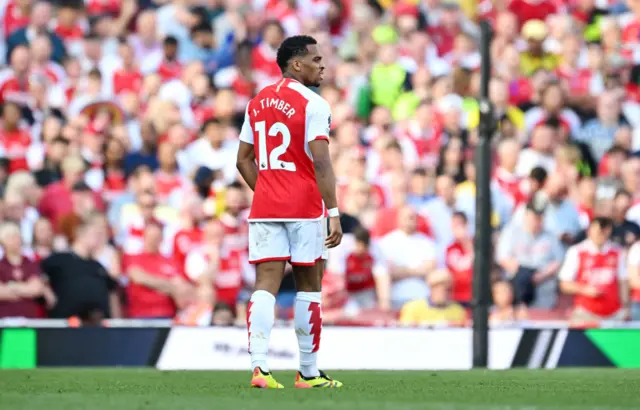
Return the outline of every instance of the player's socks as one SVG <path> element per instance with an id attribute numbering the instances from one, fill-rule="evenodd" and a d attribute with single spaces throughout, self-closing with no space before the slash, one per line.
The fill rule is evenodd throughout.
<path id="1" fill-rule="evenodd" d="M 267 357 L 270 334 L 274 324 L 275 318 L 275 297 L 269 292 L 262 290 L 257 290 L 252 295 L 247 310 L 247 321 L 249 344 L 249 352 L 251 356 L 252 369 L 258 367 L 264 372 L 269 372 L 269 368 L 267 362 Z"/>
<path id="2" fill-rule="evenodd" d="M 300 372 L 307 377 L 315 377 L 320 375 L 317 365 L 317 353 L 319 349 L 322 325 L 321 292 L 298 292 L 296 296 L 294 316 L 295 329 L 298 340 L 300 355 Z"/>

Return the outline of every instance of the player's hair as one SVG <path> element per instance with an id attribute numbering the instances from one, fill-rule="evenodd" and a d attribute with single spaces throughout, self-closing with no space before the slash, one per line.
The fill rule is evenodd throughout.
<path id="1" fill-rule="evenodd" d="M 608 229 L 613 227 L 613 223 L 612 219 L 605 217 L 595 217 L 591 222 L 590 226 L 596 225 L 597 224 L 598 225 L 600 229 Z"/>
<path id="2" fill-rule="evenodd" d="M 283 73 L 285 73 L 292 58 L 305 56 L 308 52 L 307 46 L 312 45 L 316 45 L 317 41 L 313 37 L 305 35 L 297 35 L 285 39 L 280 46 L 277 52 L 277 63 Z"/>
<path id="3" fill-rule="evenodd" d="M 233 189 L 244 190 L 244 186 L 239 182 L 237 181 L 235 181 L 227 185 L 227 190 Z"/>
<path id="4" fill-rule="evenodd" d="M 531 170 L 529 177 L 530 178 L 534 180 L 541 184 L 544 184 L 548 176 L 548 172 L 542 167 L 536 167 Z"/>
<path id="5" fill-rule="evenodd" d="M 454 218 L 458 218 L 462 220 L 465 224 L 468 223 L 468 218 L 466 214 L 464 212 L 460 211 L 455 211 L 452 215 L 452 219 Z"/>
<path id="6" fill-rule="evenodd" d="M 95 68 L 91 70 L 90 70 L 88 74 L 87 73 L 88 77 L 97 80 L 102 80 L 102 74 L 99 69 Z"/>
<path id="7" fill-rule="evenodd" d="M 370 242 L 370 234 L 368 230 L 360 225 L 359 225 L 354 228 L 353 233 L 355 240 L 362 243 L 366 246 L 368 246 Z"/>
<path id="8" fill-rule="evenodd" d="M 178 41 L 176 37 L 169 35 L 164 38 L 163 43 L 164 46 L 169 45 L 177 46 L 178 45 Z"/>
<path id="9" fill-rule="evenodd" d="M 426 169 L 422 167 L 417 167 L 412 171 L 412 175 L 417 176 L 425 177 L 428 176 L 428 173 Z"/>
<path id="10" fill-rule="evenodd" d="M 626 158 L 630 157 L 628 151 L 624 148 L 618 145 L 614 145 L 614 146 L 610 148 L 607 152 L 607 156 L 619 154 L 624 156 Z"/>
<path id="11" fill-rule="evenodd" d="M 191 30 L 191 35 L 193 35 L 199 33 L 213 33 L 213 29 L 210 23 L 209 23 L 205 21 L 194 26 Z"/>
<path id="12" fill-rule="evenodd" d="M 220 125 L 220 121 L 216 118 L 208 118 L 203 124 L 201 128 L 201 133 L 204 133 L 207 129 L 209 126 L 214 124 L 216 125 Z"/>
<path id="13" fill-rule="evenodd" d="M 628 191 L 624 189 L 619 189 L 616 193 L 614 197 L 615 201 L 616 200 L 620 197 L 625 196 L 629 198 L 632 198 L 632 196 L 629 191 Z"/>

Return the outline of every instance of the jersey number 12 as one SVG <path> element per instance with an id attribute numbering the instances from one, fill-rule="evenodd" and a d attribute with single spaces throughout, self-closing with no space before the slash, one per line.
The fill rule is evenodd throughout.
<path id="1" fill-rule="evenodd" d="M 266 121 L 255 122 L 255 130 L 258 134 L 259 146 L 259 170 L 265 170 L 269 169 L 273 170 L 296 171 L 296 165 L 292 162 L 282 161 L 279 159 L 287 150 L 291 141 L 291 134 L 288 128 L 284 123 L 278 122 L 274 123 L 268 130 L 268 134 L 271 138 L 279 134 L 282 135 L 282 144 L 276 147 L 267 154 L 267 140 Z"/>

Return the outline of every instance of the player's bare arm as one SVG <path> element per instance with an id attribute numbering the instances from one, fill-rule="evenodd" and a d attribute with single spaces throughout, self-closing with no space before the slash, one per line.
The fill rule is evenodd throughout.
<path id="1" fill-rule="evenodd" d="M 244 180 L 251 189 L 254 191 L 258 175 L 258 170 L 255 161 L 255 155 L 254 146 L 241 140 L 240 142 L 237 157 L 236 165 L 239 172 Z"/>
<path id="2" fill-rule="evenodd" d="M 328 145 L 325 140 L 318 140 L 309 142 L 309 147 L 312 154 L 314 165 L 315 175 L 319 190 L 323 200 L 328 209 L 337 209 L 336 186 L 335 176 L 332 165 Z M 327 247 L 334 248 L 340 244 L 342 237 L 342 231 L 339 216 L 330 216 L 329 221 L 329 227 L 330 231 L 326 241 Z"/>

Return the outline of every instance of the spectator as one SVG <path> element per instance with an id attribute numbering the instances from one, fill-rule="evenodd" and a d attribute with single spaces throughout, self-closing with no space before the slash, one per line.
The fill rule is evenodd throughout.
<path id="1" fill-rule="evenodd" d="M 43 295 L 44 285 L 41 279 L 41 272 L 38 264 L 23 256 L 21 233 L 18 226 L 9 222 L 4 222 L 0 227 L 0 241 L 3 247 L 4 255 L 0 262 L 0 317 L 4 318 L 9 317 L 38 318 L 40 313 L 36 299 Z"/>
<path id="2" fill-rule="evenodd" d="M 523 177 L 529 174 L 535 167 L 540 167 L 549 172 L 555 168 L 555 161 L 553 157 L 554 140 L 556 139 L 556 134 L 552 127 L 544 124 L 535 127 L 532 132 L 530 147 L 521 151 L 518 160 L 517 166 L 515 171 L 516 175 Z"/>
<path id="3" fill-rule="evenodd" d="M 615 245 L 610 242 L 612 230 L 612 221 L 605 218 L 594 218 L 589 227 L 586 240 L 569 248 L 559 274 L 560 288 L 563 293 L 575 296 L 574 307 L 571 317 L 572 322 L 583 323 L 598 322 L 602 320 L 612 320 L 617 321 L 624 320 L 628 314 L 626 307 L 628 300 L 627 273 L 624 253 Z"/>
<path id="4" fill-rule="evenodd" d="M 52 55 L 54 61 L 61 62 L 65 56 L 65 47 L 62 39 L 50 31 L 48 27 L 52 20 L 53 16 L 51 4 L 45 1 L 35 2 L 31 10 L 29 23 L 26 27 L 15 30 L 7 39 L 7 61 L 9 61 L 14 50 L 21 45 L 28 45 L 35 35 L 44 34 L 48 35 L 53 48 Z"/>
<path id="5" fill-rule="evenodd" d="M 392 308 L 396 309 L 413 300 L 426 299 L 429 292 L 427 281 L 428 276 L 437 265 L 437 257 L 435 243 L 422 233 L 417 231 L 417 216 L 414 210 L 407 206 L 398 209 L 398 228 L 387 234 L 379 240 L 378 244 L 381 250 L 383 259 L 386 261 L 392 282 L 391 293 Z"/>
<path id="6" fill-rule="evenodd" d="M 498 166 L 494 172 L 493 179 L 505 196 L 512 204 L 512 209 L 526 201 L 526 194 L 523 185 L 522 175 L 518 176 L 516 173 L 516 167 L 518 163 L 521 147 L 517 140 L 513 139 L 505 139 L 500 142 L 497 150 L 498 158 Z"/>
<path id="7" fill-rule="evenodd" d="M 128 305 L 128 317 L 145 319 L 162 318 L 174 318 L 178 308 L 184 308 L 193 297 L 191 287 L 182 279 L 180 267 L 172 259 L 168 258 L 160 253 L 160 246 L 162 242 L 163 229 L 160 224 L 151 222 L 145 226 L 143 237 L 143 247 L 140 253 L 126 255 L 123 261 L 123 271 L 130 281 L 126 289 Z"/>
<path id="8" fill-rule="evenodd" d="M 451 221 L 452 243 L 447 246 L 445 253 L 445 266 L 452 276 L 452 299 L 463 306 L 470 307 L 472 294 L 472 284 L 474 260 L 474 250 L 473 239 L 466 215 L 461 212 L 455 212 L 452 216 Z"/>
<path id="9" fill-rule="evenodd" d="M 614 145 L 615 134 L 619 127 L 625 124 L 622 119 L 621 107 L 618 96 L 613 92 L 605 92 L 599 97 L 597 107 L 597 118 L 587 121 L 582 128 L 577 138 L 588 145 L 596 160 L 600 161 L 608 150 Z"/>
<path id="10" fill-rule="evenodd" d="M 9 172 L 11 173 L 20 170 L 27 170 L 28 168 L 26 156 L 31 140 L 28 130 L 21 125 L 22 113 L 21 106 L 14 102 L 8 101 L 2 107 L 2 127 L 0 130 L 0 148 L 2 151 L 2 156 L 9 159 Z"/>
<path id="11" fill-rule="evenodd" d="M 451 283 L 451 278 L 449 274 L 446 270 L 437 270 L 432 273 L 429 278 L 429 285 L 431 289 L 431 294 L 429 299 L 416 300 L 409 302 L 403 306 L 400 315 L 400 323 L 407 325 L 464 325 L 466 318 L 466 314 L 462 306 L 452 301 L 450 297 Z"/>
<path id="12" fill-rule="evenodd" d="M 4 220 L 15 224 L 20 227 L 22 238 L 22 242 L 25 244 L 32 244 L 33 226 L 38 217 L 38 213 L 31 208 L 27 208 L 23 196 L 14 190 L 13 190 L 6 193 L 4 199 Z"/>
<path id="13" fill-rule="evenodd" d="M 527 315 L 526 307 L 520 304 L 516 308 L 514 305 L 514 293 L 512 284 L 507 280 L 499 280 L 493 283 L 492 288 L 493 301 L 494 303 L 490 316 L 490 321 L 492 325 L 508 325 L 520 320 L 526 319 Z"/>
<path id="14" fill-rule="evenodd" d="M 63 177 L 61 181 L 56 183 L 51 184 L 46 187 L 39 205 L 39 210 L 40 214 L 54 222 L 54 226 L 58 226 L 62 217 L 68 215 L 73 212 L 73 203 L 72 196 L 73 188 L 77 183 L 82 181 L 85 169 L 85 165 L 82 159 L 76 156 L 72 156 L 64 159 L 61 166 Z M 97 195 L 93 195 L 95 203 L 100 199 Z"/>
<path id="15" fill-rule="evenodd" d="M 571 200 L 567 198 L 567 187 L 566 182 L 560 174 L 554 173 L 549 176 L 543 189 L 536 197 L 546 198 L 546 205 L 544 210 L 543 229 L 548 232 L 554 235 L 566 246 L 573 244 L 575 238 L 580 231 L 580 217 L 576 206 Z M 515 213 L 509 224 L 521 224 L 524 213 L 522 207 Z"/>
<path id="16" fill-rule="evenodd" d="M 61 137 L 56 137 L 51 140 L 45 142 L 41 149 L 47 153 L 43 155 L 42 160 L 38 160 L 39 166 L 34 166 L 37 170 L 34 175 L 39 186 L 44 187 L 59 181 L 62 179 L 61 165 L 69 150 L 69 141 Z"/>
<path id="17" fill-rule="evenodd" d="M 73 185 L 71 194 L 72 204 L 72 208 L 71 212 L 63 216 L 59 219 L 56 227 L 56 231 L 62 234 L 68 243 L 72 243 L 75 239 L 76 230 L 79 225 L 95 213 L 96 209 L 93 192 L 85 182 L 81 181 Z"/>
<path id="18" fill-rule="evenodd" d="M 440 250 L 444 250 L 451 242 L 453 238 L 451 231 L 451 224 L 452 216 L 456 209 L 455 185 L 453 180 L 450 176 L 442 175 L 436 178 L 435 190 L 436 196 L 430 201 L 420 210 L 424 217 L 428 217 L 434 233 L 437 246 Z"/>
<path id="19" fill-rule="evenodd" d="M 143 192 L 151 192 L 155 184 L 153 175 L 148 167 L 143 165 L 136 168 L 127 178 L 127 186 L 124 192 L 117 195 L 110 201 L 108 213 L 107 214 L 110 225 L 116 228 L 115 234 L 118 236 L 122 234 L 119 230 L 123 209 L 132 204 L 135 204 L 137 196 Z"/>
<path id="20" fill-rule="evenodd" d="M 40 218 L 34 223 L 33 230 L 33 240 L 31 246 L 30 258 L 38 262 L 50 256 L 54 249 L 55 234 L 54 233 L 53 227 L 49 220 L 45 218 Z"/>
<path id="21" fill-rule="evenodd" d="M 85 322 L 95 324 L 106 318 L 121 316 L 121 308 L 117 293 L 117 284 L 102 265 L 90 256 L 95 252 L 98 245 L 98 238 L 94 234 L 95 220 L 90 219 L 84 222 L 77 228 L 76 237 L 69 251 L 55 252 L 41 261 L 42 269 L 47 276 L 56 300 L 55 304 L 48 312 L 49 317 L 65 319 L 75 315 Z"/>
<path id="22" fill-rule="evenodd" d="M 212 219 L 205 224 L 203 235 L 203 244 L 191 250 L 187 256 L 185 266 L 185 272 L 189 279 L 197 284 L 199 301 L 212 307 L 216 302 L 223 302 L 236 310 L 245 312 L 244 303 L 240 303 L 239 297 L 245 282 L 253 283 L 255 274 L 253 268 L 249 266 L 248 261 L 243 261 L 242 253 L 229 248 L 225 241 L 223 226 L 216 220 Z M 243 312 L 237 312 L 238 315 Z"/>
<path id="23" fill-rule="evenodd" d="M 357 316 L 361 311 L 377 308 L 388 312 L 391 308 L 390 298 L 391 282 L 385 263 L 381 258 L 379 249 L 371 246 L 369 233 L 365 228 L 356 227 L 353 233 L 353 239 L 344 244 L 349 248 L 341 262 L 339 268 L 335 269 L 332 273 L 343 277 L 348 297 L 344 310 L 347 316 Z"/>
<path id="24" fill-rule="evenodd" d="M 218 120 L 211 119 L 206 121 L 202 128 L 202 136 L 198 139 L 189 145 L 183 153 L 179 154 L 178 163 L 183 174 L 188 175 L 192 174 L 199 166 L 205 166 L 213 170 L 222 170 L 225 177 L 225 181 L 232 182 L 236 174 L 234 158 L 237 143 L 231 141 L 225 140 L 224 129 Z"/>
<path id="25" fill-rule="evenodd" d="M 536 198 L 527 204 L 522 224 L 515 224 L 504 230 L 501 234 L 497 245 L 496 256 L 497 262 L 505 271 L 509 279 L 513 281 L 516 297 L 516 303 L 541 308 L 551 309 L 555 306 L 557 297 L 557 283 L 556 276 L 563 257 L 563 248 L 558 239 L 551 233 L 545 230 L 543 220 L 546 210 L 546 205 L 540 198 Z"/>
<path id="26" fill-rule="evenodd" d="M 118 281 L 122 272 L 121 259 L 119 252 L 110 242 L 110 234 L 108 222 L 105 215 L 99 214 L 92 217 L 95 223 L 94 230 L 95 228 L 94 234 L 98 239 L 98 244 L 94 253 L 93 257 L 106 269 L 108 273 L 114 280 Z"/>
<path id="27" fill-rule="evenodd" d="M 240 183 L 233 183 L 227 186 L 224 197 L 225 201 L 225 210 L 220 216 L 219 221 L 224 228 L 225 234 L 225 242 L 229 249 L 242 252 L 248 252 L 248 235 L 247 210 L 248 206 L 244 188 Z"/>
<path id="28" fill-rule="evenodd" d="M 629 250 L 627 262 L 628 264 L 628 279 L 631 292 L 630 298 L 631 300 L 630 319 L 633 321 L 640 321 L 640 242 L 635 242 Z"/>
<path id="29" fill-rule="evenodd" d="M 530 75 L 540 69 L 554 70 L 558 64 L 558 60 L 556 56 L 550 53 L 545 52 L 543 44 L 548 35 L 548 30 L 546 24 L 539 19 L 527 19 L 526 22 L 521 20 L 522 25 L 522 35 L 527 42 L 527 50 L 521 54 L 521 70 L 526 75 Z M 527 4 L 526 0 L 515 0 L 519 4 Z M 514 12 L 518 15 L 517 11 Z"/>
<path id="30" fill-rule="evenodd" d="M 616 194 L 613 200 L 603 200 L 602 202 L 611 203 L 610 212 L 601 210 L 597 215 L 604 217 L 611 218 L 613 225 L 612 233 L 610 240 L 617 245 L 622 248 L 628 249 L 632 245 L 640 238 L 640 226 L 628 219 L 627 216 L 632 203 L 632 199 L 629 193 L 621 188 Z M 588 226 L 576 239 L 576 243 L 581 242 L 587 238 Z"/>

